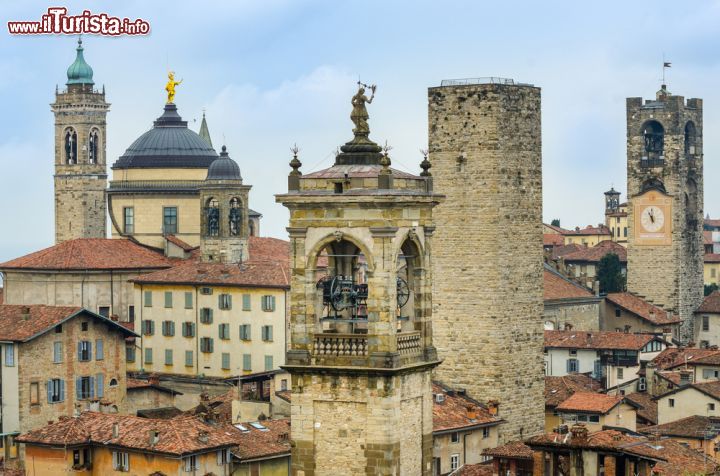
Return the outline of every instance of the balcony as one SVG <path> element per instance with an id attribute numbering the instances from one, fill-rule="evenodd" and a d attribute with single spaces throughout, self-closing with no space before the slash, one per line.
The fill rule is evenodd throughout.
<path id="1" fill-rule="evenodd" d="M 418 355 L 422 353 L 422 345 L 420 332 L 407 332 L 405 333 L 401 333 L 397 335 L 397 345 L 398 353 L 403 356 L 407 356 Z"/>
<path id="2" fill-rule="evenodd" d="M 351 356 L 368 356 L 368 336 L 357 334 L 315 334 L 314 338 L 313 353 L 316 356 L 332 356 L 336 357 Z"/>

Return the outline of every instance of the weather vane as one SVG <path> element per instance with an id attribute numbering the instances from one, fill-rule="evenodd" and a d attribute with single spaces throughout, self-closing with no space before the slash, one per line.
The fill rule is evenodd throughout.
<path id="1" fill-rule="evenodd" d="M 663 54 L 663 59 L 662 78 L 662 84 L 664 85 L 666 84 L 665 79 L 665 77 L 666 69 L 671 67 L 671 62 L 666 62 Z"/>

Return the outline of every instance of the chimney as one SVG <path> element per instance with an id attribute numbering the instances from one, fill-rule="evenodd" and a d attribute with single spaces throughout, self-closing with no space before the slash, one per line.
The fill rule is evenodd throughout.
<path id="1" fill-rule="evenodd" d="M 494 416 L 497 416 L 499 412 L 499 407 L 500 403 L 496 400 L 489 400 L 486 405 L 490 414 Z"/>
<path id="2" fill-rule="evenodd" d="M 280 433 L 278 437 L 278 442 L 287 442 L 289 439 L 289 433 L 285 432 L 284 433 Z"/>
<path id="3" fill-rule="evenodd" d="M 116 314 L 112 314 L 110 317 L 111 320 L 115 322 L 118 322 L 119 320 L 119 316 Z"/>
<path id="4" fill-rule="evenodd" d="M 200 395 L 200 400 L 203 401 L 209 401 L 210 397 L 208 393 L 209 392 L 202 392 Z"/>
<path id="5" fill-rule="evenodd" d="M 656 364 L 652 362 L 648 362 L 646 366 L 645 378 L 646 384 L 646 389 L 649 396 L 655 396 L 654 391 L 654 382 L 655 378 Z"/>
<path id="6" fill-rule="evenodd" d="M 21 318 L 24 320 L 28 320 L 30 317 L 30 307 L 26 306 L 23 306 L 21 309 Z"/>
<path id="7" fill-rule="evenodd" d="M 575 424 L 570 428 L 570 432 L 572 436 L 572 444 L 580 444 L 587 443 L 588 435 L 588 430 L 584 424 Z"/>
<path id="8" fill-rule="evenodd" d="M 208 443 L 209 439 L 209 433 L 206 431 L 200 431 L 198 435 L 198 440 L 202 443 Z"/>
<path id="9" fill-rule="evenodd" d="M 118 422 L 114 422 L 112 426 L 112 437 L 115 439 L 119 437 L 119 424 Z"/>
<path id="10" fill-rule="evenodd" d="M 159 381 L 160 382 L 158 374 L 154 373 L 153 373 L 148 376 L 148 383 L 151 385 L 159 385 Z"/>
<path id="11" fill-rule="evenodd" d="M 475 407 L 469 404 L 466 408 L 467 412 L 467 418 L 470 420 L 476 420 L 477 418 L 477 412 Z"/>
<path id="12" fill-rule="evenodd" d="M 628 334 L 632 326 L 626 324 L 624 327 L 624 333 Z"/>

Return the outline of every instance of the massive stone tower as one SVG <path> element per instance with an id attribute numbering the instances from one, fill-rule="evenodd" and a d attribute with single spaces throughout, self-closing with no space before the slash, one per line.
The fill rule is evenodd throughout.
<path id="1" fill-rule="evenodd" d="M 285 367 L 292 375 L 292 475 L 370 474 L 375 475 L 430 475 L 432 471 L 432 410 L 431 369 L 439 363 L 432 343 L 431 314 L 433 207 L 443 198 L 433 193 L 428 161 L 422 162 L 425 170 L 420 177 L 389 168 L 390 159 L 368 136 L 366 102 L 371 101 L 360 90 L 353 100 L 354 139 L 343 146 L 331 168 L 303 176 L 296 156 L 291 163 L 288 192 L 275 198 L 290 210 L 291 288 L 291 342 Z"/>
<path id="2" fill-rule="evenodd" d="M 222 146 L 222 150 L 219 157 L 210 164 L 206 180 L 200 187 L 200 198 L 202 206 L 200 247 L 202 260 L 208 262 L 237 263 L 248 260 L 248 238 L 250 234 L 249 226 L 248 197 L 251 186 L 243 184 L 239 166 L 236 162 L 229 157 L 226 146 Z"/>
<path id="3" fill-rule="evenodd" d="M 540 88 L 494 78 L 489 80 L 443 81 L 442 86 L 429 88 L 429 148 L 436 190 L 448 198 L 435 211 L 437 230 L 434 241 L 435 274 L 434 289 L 434 334 L 439 356 L 444 361 L 437 371 L 437 377 L 449 386 L 465 389 L 469 395 L 481 401 L 496 400 L 499 404 L 499 416 L 507 422 L 500 427 L 501 442 L 543 432 L 544 423 L 542 217 L 541 132 Z"/>
<path id="4" fill-rule="evenodd" d="M 693 98 L 686 101 L 683 97 L 670 94 L 664 84 L 653 100 L 627 98 L 627 165 L 628 221 L 629 231 L 627 288 L 643 296 L 681 317 L 680 340 L 687 342 L 693 339 L 693 313 L 703 300 L 703 243 L 702 239 L 703 199 L 702 99 Z"/>
<path id="5" fill-rule="evenodd" d="M 94 90 L 93 71 L 84 59 L 82 43 L 79 39 L 76 60 L 67 70 L 67 90 L 56 93 L 56 99 L 51 108 L 55 116 L 55 231 L 56 243 L 75 238 L 106 238 L 106 206 L 105 191 L 107 183 L 106 158 L 106 115 L 110 105 L 105 100 L 105 93 Z"/>

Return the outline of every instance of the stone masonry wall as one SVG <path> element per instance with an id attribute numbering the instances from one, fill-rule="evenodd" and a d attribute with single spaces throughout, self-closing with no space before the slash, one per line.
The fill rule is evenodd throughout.
<path id="1" fill-rule="evenodd" d="M 436 371 L 438 379 L 453 387 L 466 389 L 470 396 L 484 402 L 492 399 L 500 401 L 499 414 L 506 422 L 500 428 L 500 443 L 543 432 L 544 418 L 542 229 L 542 201 L 540 89 L 530 86 L 481 84 L 475 85 L 429 88 L 429 146 L 435 192 L 447 195 L 446 201 L 435 209 L 433 324 L 434 338 L 442 363 Z"/>
<path id="2" fill-rule="evenodd" d="M 693 339 L 693 313 L 703 300 L 703 240 L 702 236 L 703 208 L 702 99 L 685 99 L 681 96 L 670 96 L 662 101 L 652 101 L 644 106 L 641 98 L 627 98 L 627 186 L 629 203 L 628 214 L 628 268 L 627 285 L 629 290 L 644 296 L 655 303 L 676 314 L 681 318 L 680 338 L 684 343 Z M 643 192 L 643 184 L 650 179 L 660 180 L 668 194 L 672 196 L 672 244 L 663 246 L 638 246 L 635 241 L 635 213 L 634 198 Z M 664 165 L 656 167 L 641 167 L 641 156 L 648 155 L 644 151 L 643 126 L 650 120 L 659 122 L 664 128 Z M 696 131 L 693 154 L 685 154 L 685 126 L 690 120 L 694 123 Z M 690 179 L 696 184 L 695 207 L 689 206 L 693 192 L 689 184 Z"/>

